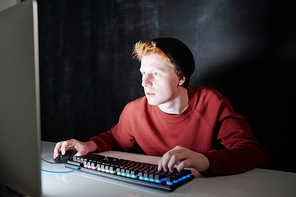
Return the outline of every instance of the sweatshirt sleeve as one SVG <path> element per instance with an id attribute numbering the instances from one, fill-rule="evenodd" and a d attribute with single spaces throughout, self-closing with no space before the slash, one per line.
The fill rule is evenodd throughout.
<path id="1" fill-rule="evenodd" d="M 108 131 L 97 136 L 90 138 L 90 140 L 95 142 L 96 143 L 98 148 L 97 152 L 100 152 L 110 150 L 115 150 L 119 148 L 120 148 L 126 151 L 130 151 L 134 147 L 135 141 L 134 136 L 129 133 L 130 129 L 129 130 L 132 118 L 131 117 L 133 113 L 131 113 L 132 109 L 132 106 L 129 102 L 125 107 L 120 116 L 118 123 Z"/>
<path id="2" fill-rule="evenodd" d="M 216 116 L 217 123 L 212 127 L 216 134 L 216 141 L 222 145 L 223 149 L 213 149 L 203 154 L 209 159 L 210 163 L 210 169 L 204 173 L 200 173 L 208 176 L 224 175 L 235 174 L 244 172 L 258 167 L 262 168 L 266 168 L 267 164 L 267 155 L 264 149 L 253 135 L 249 125 L 246 120 L 242 115 L 235 113 L 230 103 L 225 97 L 221 96 L 219 100 L 215 103 L 219 103 L 219 107 L 217 106 L 215 107 L 219 110 L 210 110 L 212 114 Z M 208 107 L 211 108 L 212 105 Z"/>
<path id="3" fill-rule="evenodd" d="M 101 152 L 111 150 L 115 150 L 117 146 L 116 140 L 115 140 L 110 131 L 103 133 L 98 136 L 94 136 L 90 138 L 90 141 L 94 141 L 98 147 L 97 152 Z"/>

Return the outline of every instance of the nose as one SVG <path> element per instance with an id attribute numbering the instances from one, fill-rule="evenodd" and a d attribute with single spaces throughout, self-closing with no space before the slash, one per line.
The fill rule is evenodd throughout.
<path id="1" fill-rule="evenodd" d="M 148 74 L 144 75 L 142 77 L 142 86 L 145 87 L 152 86 L 152 82 Z"/>

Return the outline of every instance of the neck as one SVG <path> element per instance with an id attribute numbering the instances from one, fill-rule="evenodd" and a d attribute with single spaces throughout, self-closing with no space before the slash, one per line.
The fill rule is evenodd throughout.
<path id="1" fill-rule="evenodd" d="M 179 89 L 180 88 L 177 95 L 176 96 L 172 101 L 159 105 L 158 106 L 164 113 L 173 115 L 180 114 L 187 109 L 189 101 L 189 95 L 188 91 L 185 87 L 181 87 L 180 85 Z"/>

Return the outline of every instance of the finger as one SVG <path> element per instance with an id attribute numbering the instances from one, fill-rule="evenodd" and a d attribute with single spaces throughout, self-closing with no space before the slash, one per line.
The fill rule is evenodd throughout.
<path id="1" fill-rule="evenodd" d="M 176 153 L 178 154 L 174 154 L 170 159 L 168 163 L 168 169 L 171 171 L 169 172 L 173 172 L 175 167 L 175 165 L 176 165 L 186 159 L 186 155 L 181 153 Z"/>
<path id="2" fill-rule="evenodd" d="M 159 160 L 158 163 L 158 171 L 161 171 L 163 168 L 161 162 L 161 160 Z"/>
<path id="3" fill-rule="evenodd" d="M 53 158 L 54 157 L 55 158 L 59 156 L 60 154 L 60 149 L 62 145 L 62 142 L 58 142 L 55 147 L 54 150 Z"/>
<path id="4" fill-rule="evenodd" d="M 167 172 L 168 170 L 167 165 L 169 161 L 169 155 L 167 152 L 166 155 L 165 153 L 159 162 L 159 167 L 157 168 L 161 169 L 159 171 L 163 170 L 163 171 Z"/>
<path id="5" fill-rule="evenodd" d="M 67 141 L 63 141 L 60 149 L 61 154 L 64 155 L 66 151 L 66 147 L 68 146 L 68 142 Z"/>
<path id="6" fill-rule="evenodd" d="M 81 156 L 86 154 L 80 154 L 82 153 L 78 152 L 73 156 Z"/>
<path id="7" fill-rule="evenodd" d="M 77 151 L 75 155 L 73 156 L 82 156 L 87 154 L 88 152 L 83 151 L 79 151 L 75 149 Z"/>
<path id="8" fill-rule="evenodd" d="M 173 172 L 174 171 L 174 167 L 177 162 L 178 162 L 177 157 L 176 155 L 173 155 L 170 159 L 168 163 L 168 168 L 170 172 Z"/>
<path id="9" fill-rule="evenodd" d="M 188 164 L 188 159 L 187 159 L 185 160 L 184 160 L 177 165 L 177 170 L 180 172 L 191 165 Z"/>
<path id="10" fill-rule="evenodd" d="M 62 144 L 61 148 L 60 149 L 62 154 L 64 155 L 65 154 L 68 147 L 74 147 L 76 143 L 75 142 L 74 140 L 66 140 L 68 141 L 64 141 Z"/>
<path id="11" fill-rule="evenodd" d="M 158 167 L 159 171 L 163 171 L 162 170 L 166 172 L 167 172 L 168 169 L 167 168 L 165 164 L 166 163 L 163 157 L 159 162 Z"/>
<path id="12" fill-rule="evenodd" d="M 168 169 L 168 165 L 169 159 L 168 161 L 167 157 L 162 157 L 162 159 L 158 161 L 158 171 L 162 171 L 162 170 L 166 172 L 170 169 Z"/>
<path id="13" fill-rule="evenodd" d="M 159 169 L 163 169 L 166 173 L 169 169 L 168 165 L 170 161 L 172 156 L 179 153 L 180 151 L 180 150 L 175 148 L 173 149 L 172 149 L 164 154 L 159 163 Z"/>

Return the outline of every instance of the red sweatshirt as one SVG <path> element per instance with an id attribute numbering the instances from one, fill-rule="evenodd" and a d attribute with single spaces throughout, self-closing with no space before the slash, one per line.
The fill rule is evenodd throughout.
<path id="1" fill-rule="evenodd" d="M 210 169 L 205 174 L 209 176 L 219 175 L 223 175 L 239 173 L 259 167 L 266 167 L 267 163 L 267 157 L 264 149 L 255 138 L 252 133 L 247 122 L 243 116 L 235 112 L 228 100 L 217 91 L 211 88 L 200 86 L 188 86 L 190 97 L 189 105 L 183 113 L 176 115 L 170 115 L 161 111 L 158 106 L 149 105 L 145 97 L 140 98 L 127 104 L 124 109 L 120 117 L 117 125 L 107 132 L 91 138 L 97 144 L 99 152 L 113 149 L 118 145 L 124 150 L 128 151 L 132 149 L 136 140 L 146 154 L 151 155 L 161 156 L 178 145 L 182 146 L 194 151 L 202 153 L 207 156 L 210 162 Z"/>

